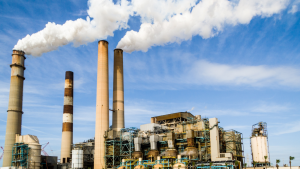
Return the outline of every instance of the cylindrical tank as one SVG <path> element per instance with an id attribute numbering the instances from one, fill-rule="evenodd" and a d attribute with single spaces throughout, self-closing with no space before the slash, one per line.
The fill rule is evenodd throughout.
<path id="1" fill-rule="evenodd" d="M 186 167 L 184 163 L 177 163 L 173 165 L 173 169 L 185 169 Z"/>
<path id="2" fill-rule="evenodd" d="M 163 158 L 176 158 L 177 154 L 177 150 L 175 149 L 168 149 L 164 152 L 163 153 L 162 159 Z"/>
<path id="3" fill-rule="evenodd" d="M 76 169 L 80 169 L 83 168 L 83 150 L 78 149 L 74 149 L 73 151 L 72 149 L 72 168 Z"/>
<path id="4" fill-rule="evenodd" d="M 144 169 L 146 168 L 142 165 L 138 165 L 133 168 L 135 169 Z"/>
<path id="5" fill-rule="evenodd" d="M 41 145 L 39 144 L 28 144 L 28 146 L 30 149 L 28 159 L 29 163 L 28 161 L 29 167 L 27 168 L 32 169 L 40 169 L 41 157 Z"/>
<path id="6" fill-rule="evenodd" d="M 152 161 L 153 159 L 153 161 L 157 160 L 157 156 L 159 155 L 159 151 L 157 150 L 150 150 L 148 153 L 147 158 Z"/>
<path id="7" fill-rule="evenodd" d="M 198 157 L 198 149 L 194 147 L 187 147 L 181 155 L 188 157 L 188 159 L 192 160 L 193 159 L 197 159 Z"/>
<path id="8" fill-rule="evenodd" d="M 140 151 L 136 151 L 132 153 L 132 159 L 138 159 L 143 157 L 143 153 Z"/>
<path id="9" fill-rule="evenodd" d="M 260 163 L 264 163 L 265 161 L 264 155 L 265 156 L 267 156 L 266 162 L 269 162 L 268 147 L 267 141 L 267 137 L 265 136 L 258 136 L 254 137 L 251 137 L 251 145 L 253 161 Z"/>

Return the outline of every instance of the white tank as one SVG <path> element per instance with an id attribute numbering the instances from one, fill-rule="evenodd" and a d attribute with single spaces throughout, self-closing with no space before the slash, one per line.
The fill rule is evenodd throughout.
<path id="1" fill-rule="evenodd" d="M 72 168 L 75 169 L 79 169 L 83 168 L 83 150 L 78 149 L 74 149 L 73 151 L 72 149 Z"/>
<path id="2" fill-rule="evenodd" d="M 253 161 L 261 163 L 264 163 L 265 161 L 264 155 L 265 156 L 267 156 L 266 162 L 269 162 L 268 148 L 267 137 L 265 136 L 258 136 L 254 137 L 251 137 L 251 147 L 252 151 Z"/>
<path id="3" fill-rule="evenodd" d="M 41 157 L 41 145 L 37 144 L 28 144 L 29 149 L 30 147 L 29 157 L 28 155 L 29 167 L 27 168 L 32 169 L 40 169 Z"/>

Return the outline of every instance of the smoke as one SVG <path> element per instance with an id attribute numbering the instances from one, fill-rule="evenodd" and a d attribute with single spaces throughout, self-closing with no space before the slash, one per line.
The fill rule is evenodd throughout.
<path id="1" fill-rule="evenodd" d="M 89 0 L 88 3 L 89 8 L 87 12 L 89 16 L 85 19 L 78 19 L 74 21 L 67 21 L 62 25 L 49 22 L 44 29 L 36 33 L 29 35 L 18 41 L 13 49 L 22 50 L 28 55 L 39 56 L 44 53 L 58 49 L 58 47 L 71 43 L 76 47 L 100 39 L 105 39 L 109 36 L 114 36 L 114 31 L 129 28 L 128 23 L 129 18 L 133 16 L 137 16 L 141 18 L 141 23 L 139 31 L 128 30 L 117 46 L 127 52 L 140 51 L 146 51 L 152 46 L 164 45 L 169 43 L 185 41 L 191 39 L 193 36 L 198 35 L 205 39 L 216 35 L 223 30 L 224 26 L 229 25 L 248 24 L 254 16 L 269 17 L 281 11 L 287 7 L 289 0 L 203 0 L 199 2 L 199 0 L 118 0 L 116 4 L 111 0 Z"/>
<path id="2" fill-rule="evenodd" d="M 256 16 L 268 17 L 279 12 L 287 7 L 289 0 L 213 0 L 201 0 L 198 4 L 193 6 L 190 10 L 185 11 L 181 13 L 178 12 L 163 21 L 154 19 L 153 23 L 146 22 L 142 23 L 138 32 L 132 30 L 127 32 L 125 36 L 122 38 L 117 47 L 122 49 L 127 52 L 139 51 L 140 50 L 145 52 L 152 46 L 157 46 L 175 42 L 179 43 L 183 41 L 191 39 L 193 36 L 198 35 L 205 39 L 215 36 L 222 31 L 225 25 L 230 25 L 234 26 L 238 24 L 247 24 Z"/>
<path id="3" fill-rule="evenodd" d="M 52 23 L 51 22 L 47 23 L 44 29 L 38 32 L 31 35 L 28 35 L 24 38 L 18 41 L 18 42 L 13 49 L 19 50 L 23 50 L 27 55 L 38 56 L 46 52 L 52 51 L 58 49 L 58 47 L 69 44 L 69 43 L 73 43 L 75 47 L 94 41 L 98 39 L 105 39 L 109 36 L 114 36 L 113 32 L 116 30 L 129 28 L 127 22 L 132 12 L 132 7 L 127 0 L 122 0 L 115 4 L 114 4 L 112 0 L 89 0 L 88 2 L 89 8 L 87 12 L 89 16 L 85 20 L 80 18 L 74 21 L 66 21 L 63 25 Z"/>
<path id="4" fill-rule="evenodd" d="M 188 109 L 187 112 L 190 112 L 194 110 L 196 108 L 192 107 L 189 111 Z"/>

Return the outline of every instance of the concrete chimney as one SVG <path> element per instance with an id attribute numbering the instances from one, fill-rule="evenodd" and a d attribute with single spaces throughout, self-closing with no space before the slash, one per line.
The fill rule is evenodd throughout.
<path id="1" fill-rule="evenodd" d="M 12 156 L 12 149 L 14 145 L 16 137 L 16 133 L 21 135 L 22 113 L 23 114 L 22 110 L 23 94 L 23 81 L 25 80 L 24 75 L 24 69 L 25 71 L 24 62 L 25 58 L 26 60 L 25 54 L 23 51 L 13 50 L 12 59 L 12 64 L 10 65 L 11 69 L 11 80 L 10 87 L 9 100 L 7 120 L 6 130 L 5 141 L 4 152 L 3 163 L 3 167 L 7 167 L 11 166 Z"/>
<path id="2" fill-rule="evenodd" d="M 61 158 L 60 162 L 63 163 L 65 163 L 70 162 L 71 156 L 70 151 L 71 153 L 71 146 L 73 143 L 73 72 L 69 71 L 66 72 L 65 81 L 64 101 L 63 116 L 62 132 L 61 149 Z"/>
<path id="3" fill-rule="evenodd" d="M 94 159 L 94 169 L 101 169 L 106 168 L 105 165 L 104 154 L 105 156 L 105 145 L 104 143 L 105 139 L 104 137 L 105 133 L 109 128 L 109 100 L 108 73 L 108 42 L 104 40 L 102 40 L 98 42 L 98 60 L 97 81 L 97 85 L 96 108 L 95 140 Z"/>
<path id="4" fill-rule="evenodd" d="M 123 72 L 123 50 L 121 49 L 115 49 L 114 52 L 114 70 L 113 89 L 113 115 L 112 129 L 118 131 L 120 131 L 123 127 L 124 129 L 124 91 Z"/>

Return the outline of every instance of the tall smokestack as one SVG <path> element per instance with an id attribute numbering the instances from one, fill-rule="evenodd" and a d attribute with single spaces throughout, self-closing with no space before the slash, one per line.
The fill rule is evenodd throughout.
<path id="1" fill-rule="evenodd" d="M 71 153 L 70 155 L 71 150 L 71 146 L 73 142 L 73 72 L 69 71 L 66 71 L 65 80 L 64 102 L 63 115 L 62 133 L 61 148 L 61 158 L 60 162 L 62 163 L 66 163 L 70 161 L 71 157 Z"/>
<path id="2" fill-rule="evenodd" d="M 11 166 L 12 156 L 12 149 L 15 142 L 16 134 L 21 134 L 22 114 L 23 114 L 22 110 L 23 92 L 23 81 L 25 80 L 24 75 L 24 69 L 25 71 L 24 62 L 25 58 L 26 60 L 25 54 L 23 51 L 13 50 L 12 59 L 12 64 L 10 65 L 11 69 L 11 81 L 10 86 L 9 103 L 7 113 L 8 111 L 7 120 L 6 132 L 5 141 L 4 154 L 3 163 L 3 167 L 6 167 Z"/>
<path id="3" fill-rule="evenodd" d="M 104 40 L 102 40 L 98 42 L 98 59 L 97 82 L 97 86 L 96 109 L 95 139 L 94 160 L 94 169 L 101 169 L 106 168 L 105 165 L 104 154 L 105 156 L 105 146 L 104 141 L 105 141 L 104 137 L 105 131 L 109 130 L 109 100 L 108 73 L 108 42 Z"/>
<path id="4" fill-rule="evenodd" d="M 124 128 L 124 91 L 123 72 L 123 50 L 121 49 L 115 49 L 114 52 L 114 70 L 113 89 L 113 121 L 112 126 L 113 130 L 121 131 L 119 130 L 123 128 Z"/>

